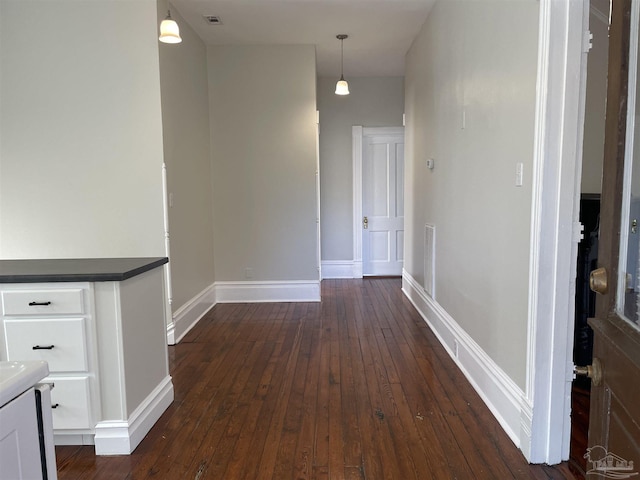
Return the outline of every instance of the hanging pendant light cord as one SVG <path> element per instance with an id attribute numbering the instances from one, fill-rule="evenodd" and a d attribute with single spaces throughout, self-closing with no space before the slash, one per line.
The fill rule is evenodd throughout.
<path id="1" fill-rule="evenodd" d="M 336 36 L 341 42 L 341 80 L 344 80 L 343 70 L 344 58 L 343 43 L 344 39 L 348 38 L 348 35 L 344 34 L 340 34 Z"/>
<path id="2" fill-rule="evenodd" d="M 341 39 L 341 79 L 344 79 L 343 72 L 343 40 L 345 39 Z"/>

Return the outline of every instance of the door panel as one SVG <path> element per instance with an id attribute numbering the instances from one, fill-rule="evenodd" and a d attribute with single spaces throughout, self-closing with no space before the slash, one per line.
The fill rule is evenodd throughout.
<path id="1" fill-rule="evenodd" d="M 389 262 L 389 257 L 390 244 L 389 237 L 389 232 L 378 232 L 372 231 L 369 235 L 370 254 L 369 257 L 372 262 Z"/>
<path id="2" fill-rule="evenodd" d="M 371 172 L 371 207 L 369 212 L 371 218 L 378 217 L 388 217 L 390 204 L 389 199 L 390 191 L 390 163 L 392 160 L 390 157 L 387 144 L 370 144 L 369 145 L 370 159 L 369 157 Z"/>
<path id="3" fill-rule="evenodd" d="M 396 163 L 396 187 L 395 191 L 396 195 L 396 200 L 395 204 L 397 217 L 404 217 L 404 160 L 404 143 L 395 143 L 396 153 L 396 159 L 400 159 Z"/>
<path id="4" fill-rule="evenodd" d="M 589 445 L 591 449 L 599 446 L 609 453 L 613 453 L 640 466 L 640 427 L 638 421 L 640 417 L 640 382 L 636 379 L 640 378 L 640 345 L 632 338 L 638 335 L 631 326 L 620 323 L 616 324 L 612 319 L 591 322 L 594 329 L 594 357 L 602 361 L 603 375 L 601 384 L 597 386 L 592 385 Z"/>
<path id="5" fill-rule="evenodd" d="M 636 95 L 638 28 L 640 9 L 640 0 L 634 0 L 632 17 L 632 0 L 617 0 L 612 3 L 610 37 L 604 166 L 598 265 L 606 270 L 606 287 L 601 288 L 596 303 L 596 318 L 588 321 L 594 330 L 594 362 L 600 362 L 602 369 L 601 380 L 592 380 L 589 437 L 589 448 L 586 454 L 588 472 L 611 478 L 628 478 L 637 473 L 640 465 L 640 332 L 637 322 L 637 250 L 637 228 L 632 225 L 635 210 L 633 197 L 640 193 L 637 175 L 633 176 L 634 150 L 633 141 Z"/>
<path id="6" fill-rule="evenodd" d="M 363 215 L 367 220 L 363 225 L 363 274 L 368 276 L 377 275 L 401 275 L 403 263 L 404 193 L 404 138 L 400 135 L 371 135 L 365 137 L 363 143 Z"/>

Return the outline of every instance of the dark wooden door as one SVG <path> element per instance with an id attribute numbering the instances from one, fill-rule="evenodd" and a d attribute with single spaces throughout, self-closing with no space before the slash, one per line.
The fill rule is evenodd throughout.
<path id="1" fill-rule="evenodd" d="M 640 225 L 640 158 L 634 158 L 633 151 L 639 152 L 640 133 L 633 146 L 634 129 L 639 132 L 637 92 L 638 24 L 638 12 L 640 0 L 613 0 L 611 15 L 605 145 L 598 268 L 592 275 L 592 288 L 599 293 L 596 304 L 596 317 L 588 321 L 594 330 L 594 370 L 592 374 L 591 400 L 587 460 L 587 478 L 638 478 L 640 470 L 640 332 L 638 311 L 640 307 L 639 249 Z"/>

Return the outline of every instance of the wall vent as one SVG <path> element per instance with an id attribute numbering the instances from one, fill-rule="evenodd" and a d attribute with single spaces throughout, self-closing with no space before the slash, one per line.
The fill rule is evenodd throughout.
<path id="1" fill-rule="evenodd" d="M 423 287 L 425 291 L 431 298 L 435 298 L 435 243 L 436 239 L 435 234 L 435 225 L 427 224 L 425 225 L 424 246 L 424 283 Z"/>
<path id="2" fill-rule="evenodd" d="M 222 24 L 222 20 L 219 16 L 209 15 L 205 15 L 204 18 L 208 25 L 220 25 Z"/>

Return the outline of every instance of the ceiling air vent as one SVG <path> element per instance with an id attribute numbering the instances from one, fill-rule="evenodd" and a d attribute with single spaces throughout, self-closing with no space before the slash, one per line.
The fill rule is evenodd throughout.
<path id="1" fill-rule="evenodd" d="M 222 21 L 220 17 L 211 15 L 205 15 L 204 18 L 208 25 L 221 25 Z"/>

